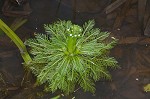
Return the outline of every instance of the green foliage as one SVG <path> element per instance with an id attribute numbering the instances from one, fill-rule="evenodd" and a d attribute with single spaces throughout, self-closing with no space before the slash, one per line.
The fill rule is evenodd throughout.
<path id="1" fill-rule="evenodd" d="M 109 36 L 109 32 L 103 32 L 98 28 L 94 28 L 95 23 L 94 20 L 90 20 L 83 25 L 83 27 L 76 25 L 72 24 L 71 21 L 57 21 L 56 23 L 52 24 L 44 25 L 45 30 L 47 33 L 47 35 L 43 34 L 37 34 L 34 39 L 29 39 L 24 43 L 31 47 L 31 52 L 33 55 L 33 61 L 28 66 L 37 77 L 37 84 L 42 85 L 40 84 L 45 84 L 45 90 L 54 92 L 59 89 L 63 91 L 64 93 L 68 94 L 74 91 L 75 87 L 77 86 L 81 86 L 84 90 L 85 91 L 89 91 L 93 93 L 94 93 L 95 89 L 95 85 L 94 82 L 99 80 L 102 78 L 108 79 L 112 78 L 108 71 L 108 67 L 114 68 L 117 67 L 117 62 L 113 57 L 109 57 L 108 54 L 109 50 L 113 48 L 113 47 L 116 43 L 116 39 L 110 39 L 112 40 L 108 42 L 107 43 L 105 39 Z"/>
<path id="2" fill-rule="evenodd" d="M 10 28 L 14 31 L 15 31 L 19 28 L 25 23 L 27 22 L 27 19 L 23 19 L 22 17 L 20 18 L 16 18 L 12 24 L 11 24 Z M 4 34 L 4 33 L 0 28 L 0 36 Z"/>
<path id="3" fill-rule="evenodd" d="M 150 84 L 148 84 L 144 86 L 144 91 L 146 92 L 150 92 Z"/>
<path id="4" fill-rule="evenodd" d="M 28 53 L 26 47 L 20 38 L 16 35 L 12 29 L 9 28 L 11 27 L 8 27 L 0 18 L 0 29 L 14 42 L 20 51 L 21 55 L 25 62 L 25 64 L 28 64 L 31 60 L 31 58 Z"/>

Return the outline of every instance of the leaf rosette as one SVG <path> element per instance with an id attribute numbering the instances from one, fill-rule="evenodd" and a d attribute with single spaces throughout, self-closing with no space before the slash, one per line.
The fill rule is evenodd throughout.
<path id="1" fill-rule="evenodd" d="M 45 84 L 45 90 L 54 92 L 59 89 L 63 91 L 63 92 L 67 94 L 71 93 L 75 90 L 76 86 L 78 86 L 82 87 L 85 91 L 89 91 L 93 93 L 95 92 L 95 86 L 94 82 L 100 80 L 101 78 L 110 79 L 111 79 L 111 76 L 108 70 L 108 68 L 115 68 L 118 66 L 116 61 L 115 58 L 109 56 L 108 52 L 116 45 L 116 39 L 106 40 L 109 36 L 110 33 L 106 32 L 102 32 L 99 28 L 94 28 L 95 23 L 94 20 L 89 20 L 91 21 L 86 22 L 82 27 L 78 25 L 71 23 L 71 21 L 58 21 L 52 24 L 48 24 L 44 25 L 45 30 L 48 34 L 36 34 L 35 38 L 27 40 L 25 43 L 26 45 L 30 46 L 31 50 L 32 51 L 30 51 L 33 56 L 33 60 L 28 66 L 36 76 L 37 78 L 37 84 L 42 85 L 40 84 Z"/>

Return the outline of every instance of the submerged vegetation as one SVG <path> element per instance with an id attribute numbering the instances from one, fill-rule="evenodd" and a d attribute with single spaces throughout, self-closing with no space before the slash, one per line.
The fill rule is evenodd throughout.
<path id="1" fill-rule="evenodd" d="M 12 24 L 10 25 L 10 29 L 13 31 L 15 31 L 19 28 L 25 23 L 27 22 L 27 19 L 25 19 L 21 17 L 22 18 L 16 18 Z M 4 33 L 0 28 L 0 36 L 4 34 Z"/>
<path id="2" fill-rule="evenodd" d="M 25 64 L 27 64 L 32 60 L 30 56 L 27 51 L 26 47 L 20 38 L 16 35 L 12 29 L 11 30 L 9 26 L 7 26 L 0 18 L 0 29 L 14 42 L 20 51 L 21 55 L 25 62 Z M 23 23 L 18 23 L 16 24 L 17 26 L 12 25 L 11 28 L 12 26 L 15 31 L 18 27 L 21 27 L 19 26 Z"/>
<path id="3" fill-rule="evenodd" d="M 36 84 L 39 85 L 45 84 L 45 90 L 54 92 L 59 89 L 63 91 L 66 94 L 72 93 L 75 89 L 75 88 L 81 86 L 84 90 L 85 91 L 89 91 L 93 93 L 94 93 L 95 89 L 95 85 L 94 82 L 100 80 L 101 78 L 110 79 L 111 79 L 111 75 L 109 73 L 107 69 L 110 67 L 111 68 L 116 68 L 117 66 L 117 62 L 113 57 L 109 57 L 108 54 L 109 50 L 113 48 L 117 40 L 114 38 L 110 38 L 110 40 L 108 41 L 105 39 L 109 37 L 109 32 L 103 32 L 98 28 L 94 28 L 95 23 L 94 20 L 90 20 L 83 25 L 83 27 L 71 23 L 71 21 L 58 21 L 53 24 L 50 24 L 44 25 L 45 30 L 48 34 L 36 34 L 35 38 L 27 40 L 25 43 L 26 45 L 30 46 L 31 50 L 31 54 L 33 55 L 33 59 L 28 66 L 31 70 L 37 77 L 37 81 Z"/>
<path id="4" fill-rule="evenodd" d="M 144 86 L 144 91 L 146 92 L 150 92 L 150 84 L 148 84 Z"/>

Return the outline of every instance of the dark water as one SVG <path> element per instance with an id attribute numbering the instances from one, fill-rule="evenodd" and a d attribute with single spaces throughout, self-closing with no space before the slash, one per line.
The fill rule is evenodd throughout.
<path id="1" fill-rule="evenodd" d="M 70 20 L 77 24 L 82 24 L 86 21 L 93 18 L 96 22 L 96 26 L 104 30 L 111 31 L 111 34 L 123 37 L 129 36 L 138 37 L 142 34 L 137 21 L 137 14 L 130 16 L 129 14 L 128 18 L 133 21 L 132 22 L 127 19 L 123 20 L 125 21 L 120 28 L 120 30 L 112 30 L 113 24 L 115 18 L 113 16 L 110 20 L 104 11 L 106 6 L 110 4 L 111 0 L 30 0 L 30 6 L 32 10 L 31 14 L 25 17 L 29 20 L 19 29 L 16 32 L 19 36 L 23 38 L 23 40 L 33 36 L 34 32 L 44 33 L 43 24 L 55 22 L 57 20 Z M 112 81 L 102 81 L 96 82 L 96 93 L 92 94 L 88 92 L 85 92 L 81 89 L 77 90 L 70 98 L 75 96 L 75 99 L 150 99 L 150 94 L 143 92 L 143 86 L 148 83 L 150 83 L 150 78 L 149 80 L 150 73 L 144 72 L 139 72 L 139 70 L 146 70 L 150 68 L 149 66 L 150 52 L 149 54 L 150 46 L 143 44 L 141 45 L 137 43 L 135 44 L 122 44 L 115 47 L 111 52 L 112 56 L 116 57 L 118 61 L 121 68 L 111 71 L 112 77 Z M 48 93 L 44 94 L 41 87 L 39 88 L 33 88 L 32 85 L 26 88 L 20 86 L 23 76 L 24 71 L 23 70 L 22 60 L 20 55 L 16 47 L 11 47 L 11 49 L 2 45 L 0 48 L 0 71 L 6 83 L 0 82 L 0 99 L 48 99 L 59 94 L 59 92 L 54 94 Z M 0 16 L 6 23 L 10 24 L 15 18 L 15 17 L 4 16 L 1 10 Z M 0 6 L 2 9 L 3 2 L 4 0 L 0 1 Z M 68 97 L 62 97 L 62 99 L 68 99 Z M 137 8 L 135 7 L 134 11 Z M 136 2 L 135 5 L 136 7 Z"/>

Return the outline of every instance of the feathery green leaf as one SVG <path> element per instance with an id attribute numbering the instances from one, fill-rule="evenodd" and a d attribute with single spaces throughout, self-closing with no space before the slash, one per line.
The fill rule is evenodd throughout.
<path id="1" fill-rule="evenodd" d="M 76 25 L 71 23 L 71 21 L 58 21 L 53 24 L 50 24 L 44 25 L 45 30 L 48 34 L 38 34 L 32 39 L 26 40 L 25 44 L 31 47 L 31 54 L 33 54 L 33 60 L 28 66 L 37 77 L 37 84 L 42 85 L 40 84 L 45 84 L 45 90 L 48 91 L 54 92 L 59 89 L 63 91 L 63 92 L 67 94 L 72 93 L 77 85 L 82 87 L 85 91 L 89 91 L 93 93 L 94 93 L 95 89 L 95 85 L 94 82 L 100 80 L 101 78 L 110 79 L 111 79 L 111 75 L 107 69 L 110 67 L 111 68 L 116 68 L 117 66 L 117 62 L 114 57 L 109 57 L 108 54 L 109 50 L 113 48 L 116 44 L 116 40 L 112 39 L 107 42 L 106 41 L 110 33 L 106 32 L 102 32 L 99 28 L 94 28 L 95 23 L 94 20 L 90 20 L 84 24 L 83 27 Z"/>

